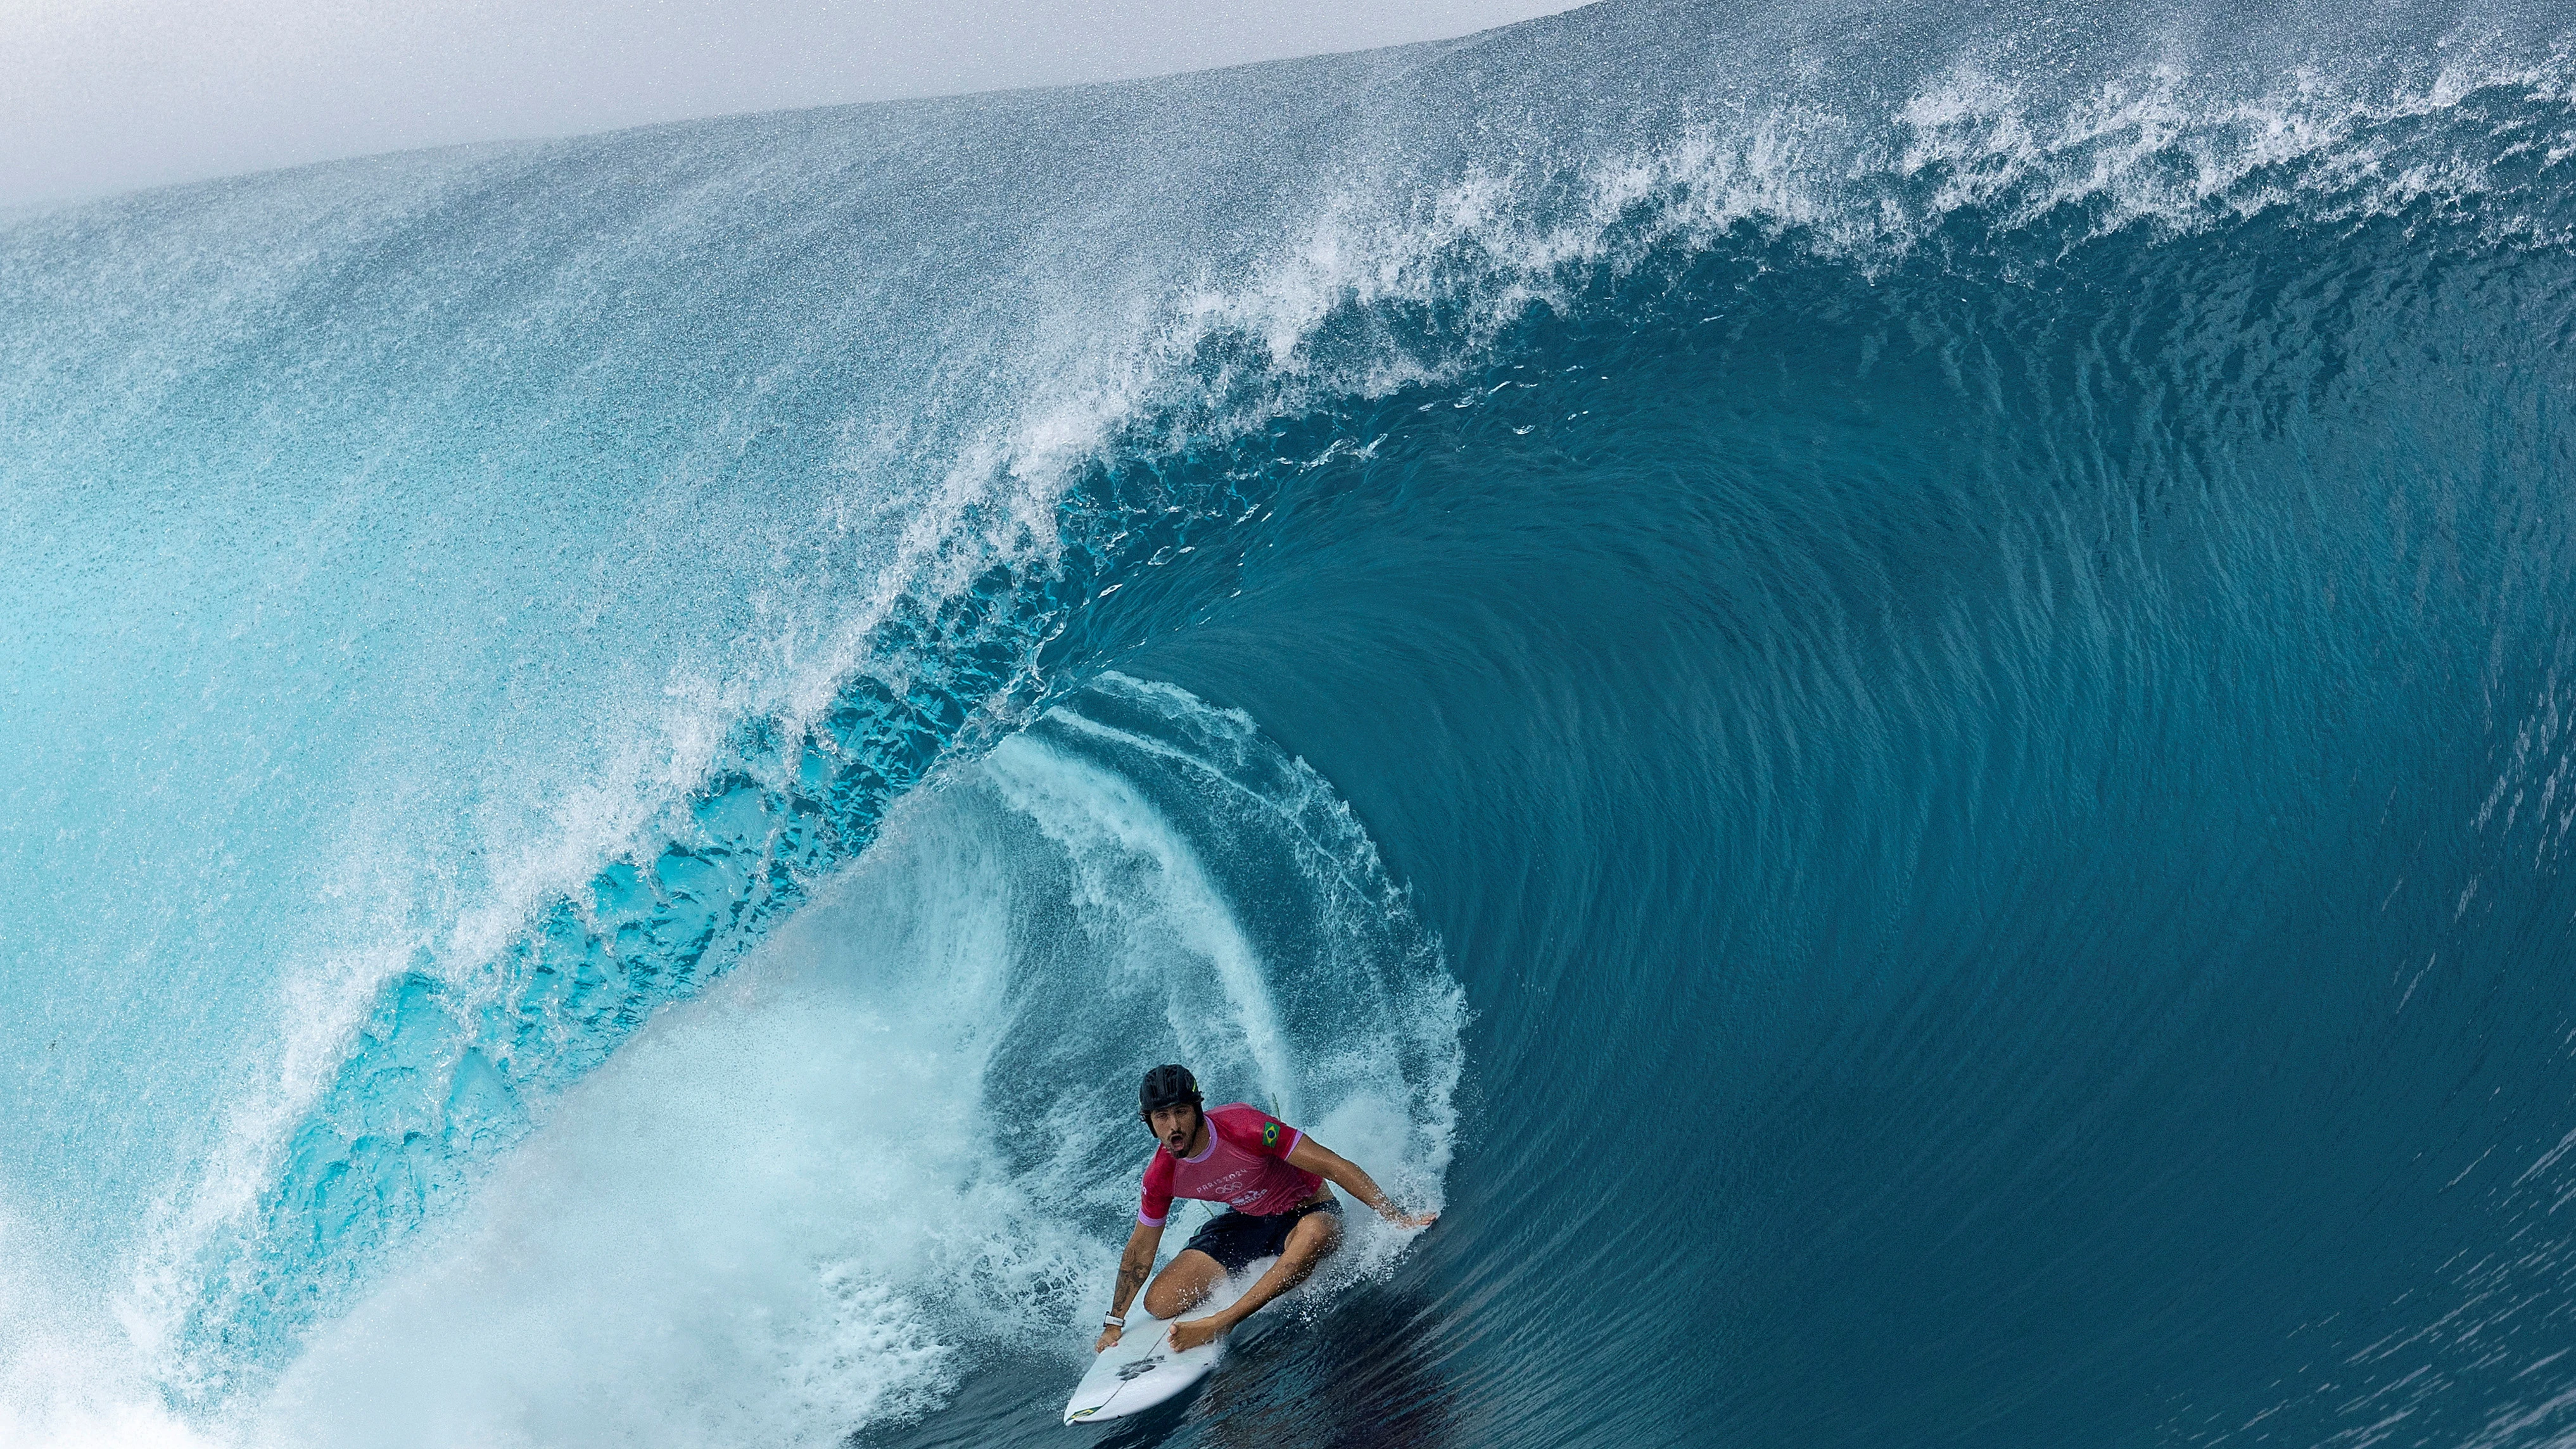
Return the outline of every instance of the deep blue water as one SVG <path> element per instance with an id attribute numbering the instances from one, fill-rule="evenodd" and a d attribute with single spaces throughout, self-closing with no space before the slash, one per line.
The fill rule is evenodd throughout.
<path id="1" fill-rule="evenodd" d="M 1458 42 L 1112 87 L 768 116 L 312 168 L 109 201 L 0 228 L 0 737 L 22 765 L 1 789 L 0 1430 L 38 1442 L 881 1445 L 1055 1442 L 1145 1155 L 1125 1103 L 1143 1066 L 1184 1059 L 1220 1094 L 1267 1101 L 1444 1218 L 1416 1241 L 1367 1232 L 1181 1408 L 1090 1437 L 1139 1444 L 2552 1444 L 2576 1423 L 2576 1035 L 2565 840 L 2575 820 L 2576 57 L 2555 15 L 2404 6 L 2358 16 L 1608 4 Z"/>

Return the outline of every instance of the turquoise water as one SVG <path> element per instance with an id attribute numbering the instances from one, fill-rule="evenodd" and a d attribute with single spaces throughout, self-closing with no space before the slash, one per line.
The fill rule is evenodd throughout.
<path id="1" fill-rule="evenodd" d="M 1445 1217 L 1417 1241 L 1370 1232 L 1199 1397 L 1106 1436 L 1121 1444 L 2546 1443 L 2576 1427 L 2569 953 L 2568 345 L 2576 330 L 2576 64 L 2555 16 L 2423 8 L 2329 17 L 1605 5 L 1453 43 L 1113 87 L 757 117 L 274 173 L 13 221 L 0 234 L 0 735 L 17 758 L 0 833 L 14 909 L 0 926 L 0 1427 L 39 1443 L 981 1444 L 1048 1439 L 1104 1296 L 1144 1144 L 1123 1115 L 1136 1073 L 1169 1058 L 1286 1114 Z"/>

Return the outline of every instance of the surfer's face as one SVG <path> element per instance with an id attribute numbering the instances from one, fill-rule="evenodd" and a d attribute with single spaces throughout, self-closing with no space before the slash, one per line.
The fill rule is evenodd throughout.
<path id="1" fill-rule="evenodd" d="M 1185 1155 L 1187 1148 L 1197 1133 L 1200 1113 L 1197 1107 L 1187 1103 L 1155 1110 L 1149 1117 L 1149 1124 L 1160 1141 L 1177 1155 Z"/>

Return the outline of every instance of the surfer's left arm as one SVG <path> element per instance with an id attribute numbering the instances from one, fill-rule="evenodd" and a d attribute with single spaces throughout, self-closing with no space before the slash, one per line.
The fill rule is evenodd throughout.
<path id="1" fill-rule="evenodd" d="M 1350 1193 L 1389 1221 L 1406 1228 L 1426 1228 L 1437 1218 L 1437 1213 L 1407 1214 L 1397 1207 L 1362 1169 L 1316 1142 L 1309 1136 L 1300 1134 L 1285 1158 L 1289 1165 L 1321 1176 Z"/>
<path id="2" fill-rule="evenodd" d="M 1130 1239 L 1122 1254 L 1109 1318 L 1095 1344 L 1096 1353 L 1115 1345 L 1122 1335 L 1123 1316 L 1150 1276 L 1164 1229 L 1161 1225 L 1139 1221 L 1132 1230 Z"/>

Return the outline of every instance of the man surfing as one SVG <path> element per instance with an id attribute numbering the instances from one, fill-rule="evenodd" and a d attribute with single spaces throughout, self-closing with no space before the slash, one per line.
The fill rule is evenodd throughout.
<path id="1" fill-rule="evenodd" d="M 1409 1215 L 1396 1208 L 1363 1170 L 1275 1118 L 1240 1102 L 1202 1111 L 1202 1094 L 1186 1067 L 1165 1064 L 1146 1073 L 1140 1091 L 1140 1114 L 1158 1142 L 1145 1170 L 1138 1222 L 1121 1257 L 1115 1296 L 1094 1352 L 1119 1343 L 1128 1306 L 1152 1270 L 1174 1197 L 1225 1203 L 1229 1208 L 1202 1226 L 1144 1293 L 1145 1312 L 1167 1322 L 1202 1301 L 1228 1275 L 1274 1253 L 1278 1261 L 1232 1305 L 1207 1317 L 1173 1324 L 1168 1335 L 1175 1353 L 1212 1341 L 1303 1279 L 1339 1244 L 1341 1206 L 1324 1181 L 1338 1185 L 1401 1228 L 1426 1228 L 1438 1214 Z"/>

